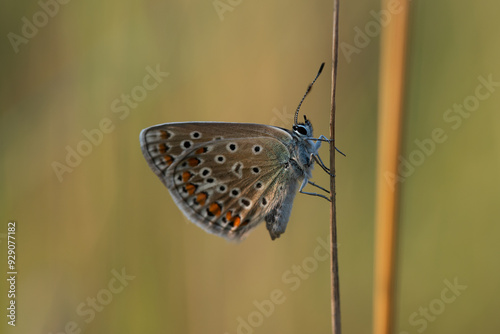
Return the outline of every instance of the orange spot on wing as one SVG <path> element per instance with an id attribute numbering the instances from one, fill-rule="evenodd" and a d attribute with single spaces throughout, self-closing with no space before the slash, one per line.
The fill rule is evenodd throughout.
<path id="1" fill-rule="evenodd" d="M 198 166 L 200 162 L 200 160 L 196 158 L 189 158 L 188 161 L 189 166 L 194 167 Z"/>
<path id="2" fill-rule="evenodd" d="M 162 139 L 168 139 L 170 138 L 170 134 L 166 131 L 162 130 L 160 130 L 160 135 Z"/>
<path id="3" fill-rule="evenodd" d="M 239 215 L 237 215 L 233 216 L 231 211 L 227 211 L 226 214 L 226 219 L 229 223 L 231 225 L 236 228 L 237 227 L 240 225 L 241 219 Z"/>
<path id="4" fill-rule="evenodd" d="M 196 200 L 198 203 L 199 204 L 203 206 L 205 203 L 208 196 L 207 195 L 205 192 L 201 192 L 203 193 L 198 194 Z"/>
<path id="5" fill-rule="evenodd" d="M 174 161 L 173 157 L 169 155 L 165 155 L 164 158 L 164 160 L 169 167 L 173 162 Z"/>
<path id="6" fill-rule="evenodd" d="M 167 151 L 167 146 L 163 143 L 159 145 L 159 150 L 161 154 L 165 154 Z"/>
<path id="7" fill-rule="evenodd" d="M 211 203 L 209 207 L 209 212 L 216 216 L 219 216 L 221 213 L 221 206 L 217 203 Z"/>
<path id="8" fill-rule="evenodd" d="M 189 195 L 193 195 L 195 193 L 196 189 L 196 185 L 195 185 L 191 183 L 190 183 L 186 185 L 186 191 L 187 191 Z"/>
<path id="9" fill-rule="evenodd" d="M 234 227 L 238 227 L 239 226 L 241 222 L 241 218 L 239 216 L 235 216 L 233 219 L 233 225 Z"/>
<path id="10" fill-rule="evenodd" d="M 182 175 L 183 182 L 185 183 L 191 178 L 193 174 L 187 171 L 184 171 Z"/>
<path id="11" fill-rule="evenodd" d="M 194 152 L 197 154 L 201 154 L 207 152 L 207 148 L 206 147 L 202 147 L 198 149 Z"/>

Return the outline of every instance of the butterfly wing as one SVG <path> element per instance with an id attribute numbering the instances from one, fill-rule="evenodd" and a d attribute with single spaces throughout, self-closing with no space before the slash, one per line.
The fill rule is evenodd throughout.
<path id="1" fill-rule="evenodd" d="M 281 192 L 285 180 L 290 180 L 289 170 L 285 167 L 290 159 L 290 154 L 287 145 L 293 139 L 286 130 L 270 126 L 256 124 L 201 122 L 199 123 L 169 123 L 145 129 L 141 134 L 141 146 L 143 153 L 151 168 L 168 188 L 175 202 L 187 217 L 197 225 L 207 231 L 231 240 L 240 240 L 247 232 L 260 223 L 273 208 L 273 204 L 278 199 L 283 197 Z"/>

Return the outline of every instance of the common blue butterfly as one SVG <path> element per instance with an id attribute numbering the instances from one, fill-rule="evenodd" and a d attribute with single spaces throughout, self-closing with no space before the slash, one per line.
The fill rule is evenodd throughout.
<path id="1" fill-rule="evenodd" d="M 141 148 L 148 165 L 168 189 L 175 202 L 188 219 L 206 231 L 234 241 L 240 240 L 262 221 L 266 221 L 266 226 L 273 240 L 285 232 L 292 208 L 294 198 L 297 192 L 321 197 L 330 200 L 325 195 L 303 191 L 304 187 L 309 184 L 329 192 L 310 181 L 314 162 L 318 163 L 328 174 L 330 169 L 326 168 L 317 154 L 322 141 L 330 142 L 326 137 L 313 138 L 312 123 L 304 115 L 304 123 L 297 123 L 299 108 L 323 69 L 323 62 L 313 82 L 309 86 L 296 111 L 292 130 L 266 125 L 247 123 L 201 122 L 185 122 L 156 125 L 142 130 L 140 137 Z"/>

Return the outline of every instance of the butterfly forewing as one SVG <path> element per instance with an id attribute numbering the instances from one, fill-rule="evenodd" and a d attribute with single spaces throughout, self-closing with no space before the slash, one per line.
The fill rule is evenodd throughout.
<path id="1" fill-rule="evenodd" d="M 286 171 L 283 167 L 290 159 L 289 151 L 284 144 L 293 140 L 288 132 L 279 128 L 255 124 L 219 123 L 171 123 L 145 129 L 141 134 L 141 145 L 144 155 L 150 166 L 168 188 L 176 203 L 190 220 L 207 231 L 224 237 L 231 240 L 238 240 L 250 230 L 262 221 L 271 208 L 269 204 L 277 194 L 280 179 Z"/>

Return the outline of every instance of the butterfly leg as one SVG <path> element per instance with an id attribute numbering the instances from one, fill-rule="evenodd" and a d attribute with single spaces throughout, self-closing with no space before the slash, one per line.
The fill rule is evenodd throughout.
<path id="1" fill-rule="evenodd" d="M 316 154 L 312 153 L 310 157 L 310 161 L 314 160 L 315 161 L 316 161 L 321 168 L 331 176 L 335 176 L 333 175 L 332 175 L 329 168 L 327 168 L 317 153 Z M 325 135 L 320 135 L 320 136 L 314 144 L 314 149 L 316 153 L 319 149 L 323 141 L 325 141 L 329 142 L 331 141 L 324 136 Z"/>
<path id="2" fill-rule="evenodd" d="M 330 143 L 331 141 L 323 135 L 320 135 L 320 137 L 315 139 L 316 141 L 315 145 L 316 151 L 320 147 L 322 142 L 326 142 Z M 335 146 L 335 150 L 345 157 L 346 155 L 336 147 Z"/>
<path id="3" fill-rule="evenodd" d="M 300 187 L 299 190 L 300 193 L 313 196 L 317 196 L 325 199 L 329 201 L 330 203 L 331 199 L 321 194 L 308 192 L 302 190 L 309 182 L 310 181 L 306 178 L 305 178 Z M 318 185 L 317 187 L 319 187 Z"/>
<path id="4" fill-rule="evenodd" d="M 308 183 L 328 193 L 330 193 L 330 191 L 318 185 L 313 182 L 308 180 Z"/>
<path id="5" fill-rule="evenodd" d="M 311 158 L 316 162 L 317 162 L 320 167 L 331 176 L 333 177 L 336 175 L 333 175 L 328 167 L 327 168 L 318 154 L 311 154 Z M 316 152 L 318 151 L 323 141 L 325 141 L 329 142 L 331 141 L 324 136 L 325 135 L 320 135 L 320 136 L 317 140 L 314 146 Z M 336 150 L 340 153 L 345 156 L 345 154 L 343 153 L 335 147 Z"/>
<path id="6" fill-rule="evenodd" d="M 335 150 L 345 157 L 347 156 L 342 152 L 336 147 L 335 146 Z"/>
<path id="7" fill-rule="evenodd" d="M 323 135 L 320 135 L 319 138 L 315 139 L 317 140 L 314 145 L 316 152 L 319 149 L 322 143 L 322 142 L 327 141 L 325 142 L 330 142 L 330 140 Z"/>
<path id="8" fill-rule="evenodd" d="M 330 169 L 324 165 L 323 161 L 322 160 L 319 155 L 315 154 L 317 155 L 314 155 L 314 158 L 315 160 L 318 164 L 319 165 L 326 171 L 329 173 L 330 173 Z"/>
<path id="9" fill-rule="evenodd" d="M 332 174 L 329 168 L 324 165 L 324 164 L 317 154 L 311 153 L 310 157 L 310 161 L 313 160 L 318 163 L 319 166 L 327 173 L 332 177 L 336 176 Z"/>

